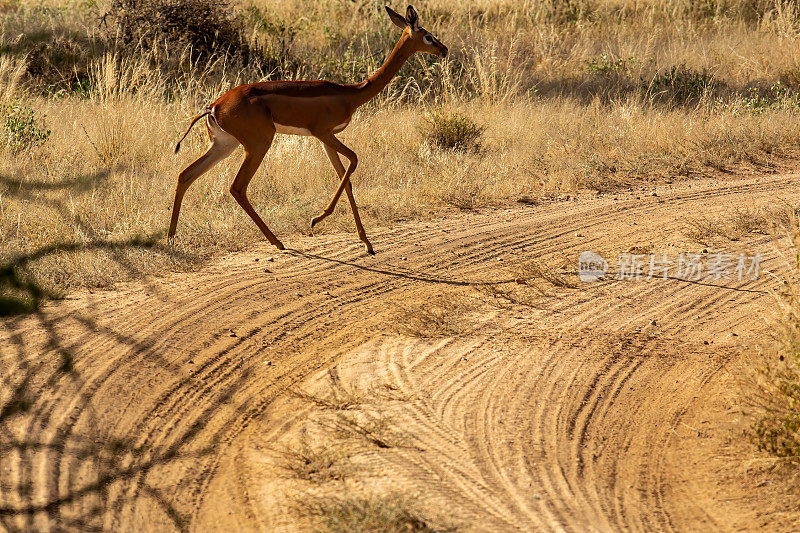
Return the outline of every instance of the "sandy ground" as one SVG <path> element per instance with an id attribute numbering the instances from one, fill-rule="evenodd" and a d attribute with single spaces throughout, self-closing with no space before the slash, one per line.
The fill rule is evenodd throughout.
<path id="1" fill-rule="evenodd" d="M 783 268 L 771 236 L 754 235 L 710 249 L 763 255 L 759 279 L 686 281 L 675 279 L 605 280 L 567 289 L 532 278 L 527 286 L 512 282 L 524 260 L 575 267 L 578 253 L 588 249 L 604 254 L 614 270 L 617 254 L 631 250 L 676 255 L 704 249 L 684 236 L 687 217 L 716 217 L 733 209 L 800 201 L 800 175 L 784 175 L 673 183 L 651 189 L 458 215 L 370 231 L 377 256 L 367 257 L 353 234 L 285 240 L 291 250 L 279 254 L 267 244 L 216 260 L 198 273 L 175 274 L 125 285 L 112 292 L 81 293 L 0 325 L 0 530 L 296 530 L 308 526 L 298 519 L 297 499 L 309 494 L 401 491 L 415 496 L 424 510 L 466 530 L 646 531 L 681 530 L 797 530 L 800 526 L 799 504 L 742 435 L 738 380 L 742 359 L 768 337 L 773 276 Z M 301 442 L 350 450 L 345 479 L 299 480 L 281 465 L 282 453 Z M 459 334 L 424 339 L 403 332 L 409 315 L 438 301 L 457 303 Z M 337 411 L 320 399 L 353 398 Z M 336 430 L 347 419 L 362 423 Z"/>

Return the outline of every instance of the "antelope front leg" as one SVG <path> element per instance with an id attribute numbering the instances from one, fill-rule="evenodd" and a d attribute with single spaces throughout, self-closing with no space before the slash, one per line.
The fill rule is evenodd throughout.
<path id="1" fill-rule="evenodd" d="M 361 221 L 359 215 L 352 188 L 350 181 L 348 180 L 345 186 L 345 191 L 347 195 L 353 214 L 357 231 L 360 238 L 364 244 L 367 253 L 371 254 L 375 253 L 367 237 Z M 345 171 L 344 167 L 339 158 L 338 153 L 335 148 L 327 144 L 323 140 L 323 145 L 330 160 L 340 180 L 344 175 Z"/>
<path id="2" fill-rule="evenodd" d="M 345 156 L 351 163 L 342 177 L 338 188 L 329 204 L 324 210 L 322 214 L 312 219 L 311 224 L 312 228 L 321 221 L 332 213 L 341 195 L 349 181 L 350 177 L 355 170 L 358 162 L 357 155 L 350 149 L 338 140 L 331 132 L 317 135 L 317 138 L 327 146 L 331 146 L 335 151 Z"/>

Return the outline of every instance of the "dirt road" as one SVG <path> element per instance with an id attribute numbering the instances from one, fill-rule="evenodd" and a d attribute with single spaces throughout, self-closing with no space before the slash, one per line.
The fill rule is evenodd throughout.
<path id="1" fill-rule="evenodd" d="M 574 262 L 582 250 L 598 251 L 613 264 L 619 252 L 680 254 L 704 249 L 683 234 L 687 217 L 714 216 L 736 208 L 800 201 L 800 175 L 663 184 L 655 197 L 640 191 L 461 215 L 370 232 L 378 255 L 367 258 L 354 235 L 306 237 L 286 242 L 291 251 L 279 254 L 266 244 L 216 260 L 201 271 L 128 284 L 113 292 L 80 293 L 0 326 L 0 530 L 267 530 L 296 528 L 287 499 L 304 485 L 276 474 L 274 451 L 307 429 L 318 408 L 288 390 L 323 396 L 339 391 L 391 391 L 380 407 L 402 431 L 406 444 L 360 451 L 361 487 L 390 487 L 418 494 L 427 507 L 442 510 L 466 529 L 608 531 L 797 529 L 800 519 L 796 502 L 768 477 L 763 461 L 741 436 L 736 379 L 740 358 L 765 338 L 773 278 L 765 273 L 781 269 L 771 237 L 756 234 L 720 247 L 735 253 L 762 254 L 760 278 L 691 283 L 675 279 L 607 280 L 566 288 L 531 279 L 541 290 L 513 283 L 515 269 L 527 258 L 551 265 Z M 462 331 L 457 335 L 422 339 L 397 332 L 398 309 L 421 309 L 438 297 L 460 302 Z"/>

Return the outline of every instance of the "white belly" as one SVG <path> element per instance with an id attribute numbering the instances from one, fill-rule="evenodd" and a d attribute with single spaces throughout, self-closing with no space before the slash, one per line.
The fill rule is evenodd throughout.
<path id="1" fill-rule="evenodd" d="M 276 122 L 274 123 L 276 130 L 276 132 L 282 134 L 289 134 L 294 135 L 309 136 L 313 135 L 310 130 L 304 128 L 284 125 Z M 333 133 L 338 133 L 345 129 L 349 123 L 349 121 L 343 123 L 336 126 L 332 129 Z"/>
<path id="2" fill-rule="evenodd" d="M 312 135 L 311 131 L 307 129 L 280 124 L 276 122 L 274 124 L 276 128 L 276 132 L 283 134 L 300 135 L 307 136 Z"/>

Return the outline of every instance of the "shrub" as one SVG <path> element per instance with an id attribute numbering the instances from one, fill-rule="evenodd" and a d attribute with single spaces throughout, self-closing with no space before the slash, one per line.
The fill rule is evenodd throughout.
<path id="1" fill-rule="evenodd" d="M 604 53 L 599 56 L 591 59 L 585 60 L 586 70 L 590 73 L 600 75 L 606 75 L 614 73 L 622 73 L 626 72 L 637 62 L 634 57 L 613 59 Z"/>
<path id="2" fill-rule="evenodd" d="M 742 20 L 748 22 L 760 21 L 766 14 L 775 9 L 776 0 L 686 0 L 681 3 L 685 16 L 702 21 L 713 19 L 729 18 L 735 20 Z"/>
<path id="3" fill-rule="evenodd" d="M 461 150 L 478 150 L 480 146 L 480 139 L 486 127 L 478 125 L 468 117 L 459 113 L 448 114 L 443 112 L 438 112 L 425 115 L 425 123 L 420 128 L 421 134 L 432 144 L 440 149 Z"/>
<path id="4" fill-rule="evenodd" d="M 14 152 L 18 153 L 44 143 L 49 137 L 51 132 L 43 125 L 44 115 L 39 121 L 33 108 L 15 100 L 9 103 L 0 105 L 0 133 L 3 143 Z"/>
<path id="5" fill-rule="evenodd" d="M 37 88 L 50 92 L 65 90 L 69 92 L 70 88 L 86 79 L 89 60 L 93 58 L 99 47 L 76 35 L 54 36 L 43 42 L 32 44 L 30 50 L 27 54 L 27 74 Z"/>
<path id="6" fill-rule="evenodd" d="M 762 91 L 755 87 L 749 88 L 743 98 L 741 103 L 743 108 L 750 113 L 757 114 L 772 110 L 794 108 L 800 106 L 800 100 L 797 93 L 791 90 L 781 82 L 779 81 L 772 85 L 768 91 Z"/>
<path id="7" fill-rule="evenodd" d="M 541 9 L 544 20 L 550 23 L 561 24 L 567 24 L 590 19 L 596 7 L 595 3 L 588 0 L 549 0 L 541 3 Z"/>
<path id="8" fill-rule="evenodd" d="M 206 61 L 220 55 L 241 60 L 246 65 L 250 60 L 250 49 L 240 24 L 234 17 L 229 0 L 114 0 L 103 18 L 108 38 L 126 46 L 134 45 L 148 49 L 157 46 L 165 46 L 169 56 L 180 56 L 189 48 L 193 60 Z"/>
<path id="9" fill-rule="evenodd" d="M 699 98 L 704 94 L 717 88 L 717 83 L 711 74 L 706 71 L 696 71 L 688 68 L 684 65 L 672 67 L 668 70 L 660 73 L 655 76 L 649 86 L 649 92 L 655 96 L 662 96 L 673 100 L 677 103 L 683 104 Z"/>
<path id="10" fill-rule="evenodd" d="M 5 317 L 28 313 L 37 309 L 42 299 L 50 295 L 41 287 L 27 278 L 24 272 L 13 263 L 2 263 L 0 267 L 0 317 Z"/>

